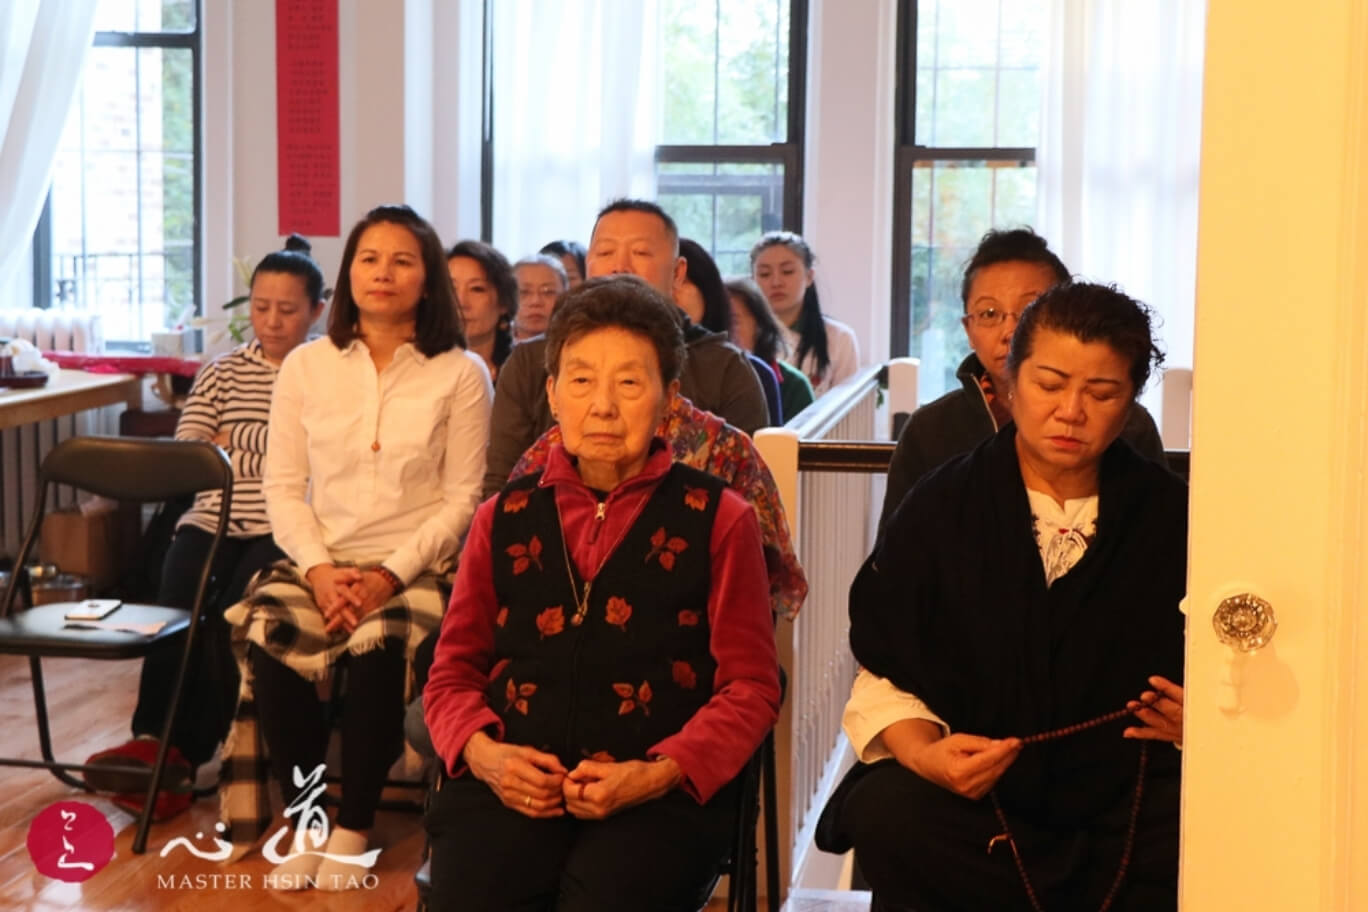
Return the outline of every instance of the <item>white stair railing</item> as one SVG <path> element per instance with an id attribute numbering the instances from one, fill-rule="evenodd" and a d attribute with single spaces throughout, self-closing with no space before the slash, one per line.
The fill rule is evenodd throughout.
<path id="1" fill-rule="evenodd" d="M 881 380 L 894 375 L 899 391 L 889 393 L 889 410 L 896 398 L 906 412 L 915 407 L 916 361 L 892 374 L 880 366 L 871 367 L 830 391 L 785 427 L 757 431 L 755 442 L 776 480 L 809 586 L 808 598 L 795 622 L 780 621 L 777 631 L 780 659 L 789 676 L 788 693 L 776 732 L 776 755 L 781 883 L 786 891 L 799 885 L 832 887 L 841 860 L 821 855 L 812 844 L 815 823 L 833 787 L 854 759 L 841 731 L 841 714 L 857 669 L 848 644 L 847 594 L 851 580 L 872 547 L 874 522 L 878 512 L 874 489 L 884 470 L 869 470 L 838 454 L 833 463 L 829 454 L 845 441 L 868 442 L 888 435 L 881 425 Z M 887 465 L 886 443 L 881 461 Z"/>

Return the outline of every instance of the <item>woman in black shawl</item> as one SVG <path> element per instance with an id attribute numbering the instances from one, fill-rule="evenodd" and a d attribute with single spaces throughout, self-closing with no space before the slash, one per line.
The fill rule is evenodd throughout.
<path id="1" fill-rule="evenodd" d="M 875 892 L 876 908 L 889 910 L 1170 909 L 1176 907 L 1179 753 L 1165 743 L 1182 741 L 1183 620 L 1178 609 L 1186 578 L 1186 487 L 1175 475 L 1138 455 L 1119 437 L 1128 409 L 1161 356 L 1152 343 L 1148 309 L 1110 287 L 1077 283 L 1054 287 L 1021 313 L 1007 362 L 1013 423 L 970 453 L 929 474 L 910 492 L 851 587 L 851 646 L 863 669 L 846 712 L 846 728 L 862 760 L 829 804 L 818 835 L 821 847 L 838 852 L 852 847 Z"/>

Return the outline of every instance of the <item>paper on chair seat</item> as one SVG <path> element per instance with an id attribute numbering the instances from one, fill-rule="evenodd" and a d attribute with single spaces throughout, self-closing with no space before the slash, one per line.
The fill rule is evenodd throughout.
<path id="1" fill-rule="evenodd" d="M 130 623 L 122 623 L 111 621 L 67 621 L 63 627 L 72 628 L 97 629 L 109 631 L 120 631 L 138 634 L 149 637 L 154 636 L 164 628 L 167 622 L 163 621 L 142 624 Z"/>

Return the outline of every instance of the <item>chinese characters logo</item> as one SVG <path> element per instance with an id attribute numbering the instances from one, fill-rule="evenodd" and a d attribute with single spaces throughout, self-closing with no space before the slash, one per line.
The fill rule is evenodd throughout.
<path id="1" fill-rule="evenodd" d="M 284 811 L 286 818 L 295 818 L 293 836 L 287 852 L 281 852 L 280 847 L 283 840 L 290 835 L 290 826 L 283 826 L 264 844 L 262 855 L 273 864 L 280 864 L 300 855 L 312 854 L 341 863 L 356 865 L 368 869 L 374 865 L 381 851 L 376 849 L 353 855 L 330 854 L 324 851 L 329 835 L 329 822 L 325 811 L 315 803 L 325 789 L 323 778 L 326 768 L 322 763 L 306 776 L 296 767 L 293 771 L 294 786 L 300 790 L 298 797 Z M 214 861 L 224 861 L 232 856 L 232 845 L 218 837 L 214 837 L 215 849 L 211 851 L 198 848 L 186 837 L 171 839 L 163 848 L 160 855 L 165 858 L 174 848 L 183 848 L 197 857 Z M 224 832 L 225 826 L 220 822 L 215 828 L 220 833 Z"/>
<path id="2" fill-rule="evenodd" d="M 31 823 L 27 837 L 27 849 L 37 870 L 48 877 L 71 883 L 83 882 L 105 867 L 113 857 L 115 834 L 105 815 L 89 804 L 76 801 L 61 801 L 47 807 Z"/>

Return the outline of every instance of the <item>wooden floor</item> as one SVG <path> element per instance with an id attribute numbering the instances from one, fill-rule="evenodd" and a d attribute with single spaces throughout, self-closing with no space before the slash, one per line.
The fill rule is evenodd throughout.
<path id="1" fill-rule="evenodd" d="M 26 910 L 199 910 L 411 910 L 417 906 L 412 878 L 423 844 L 420 816 L 414 813 L 380 812 L 375 829 L 376 843 L 384 849 L 374 870 L 379 880 L 374 889 L 335 893 L 317 891 L 283 892 L 263 887 L 262 878 L 273 867 L 256 851 L 238 863 L 225 865 L 200 859 L 177 848 L 164 859 L 158 854 L 170 839 L 183 836 L 211 849 L 196 833 L 212 834 L 218 805 L 213 798 L 200 798 L 185 815 L 152 827 L 147 853 L 140 856 L 132 854 L 132 817 L 94 796 L 68 788 L 45 771 L 0 766 L 0 910 Z M 92 752 L 125 741 L 135 700 L 139 665 L 135 662 L 102 663 L 54 660 L 43 662 L 56 752 L 60 758 L 81 761 Z M 115 857 L 107 867 L 82 884 L 65 884 L 40 874 L 31 863 L 25 843 L 30 822 L 52 802 L 71 799 L 90 801 L 108 812 L 117 833 Z M 37 759 L 38 750 L 27 659 L 0 655 L 0 727 L 5 755 Z M 234 886 L 228 887 L 228 874 L 234 875 Z M 188 874 L 192 888 L 182 888 Z"/>
<path id="2" fill-rule="evenodd" d="M 147 853 L 140 856 L 131 852 L 134 818 L 96 795 L 66 787 L 46 771 L 0 766 L 0 910 L 55 912 L 61 910 L 140 912 L 147 910 L 331 910 L 377 912 L 416 909 L 417 898 L 412 879 L 424 844 L 420 816 L 411 812 L 379 812 L 374 837 L 383 850 L 373 871 L 379 880 L 374 888 L 335 893 L 317 891 L 287 892 L 267 888 L 262 879 L 273 867 L 257 852 L 228 865 L 204 860 L 177 848 L 164 858 L 159 854 L 170 840 L 183 836 L 208 849 L 212 846 L 200 834 L 212 834 L 218 813 L 214 798 L 200 798 L 185 815 L 152 827 Z M 43 664 L 55 750 L 60 758 L 79 762 L 93 752 L 126 741 L 138 683 L 139 663 L 48 660 Z M 29 825 L 46 807 L 60 800 L 85 800 L 105 812 L 116 832 L 115 856 L 108 866 L 80 885 L 47 878 L 33 867 L 25 844 Z M 27 659 L 0 655 L 0 749 L 6 757 L 39 758 Z M 795 895 L 785 907 L 793 912 L 854 912 L 868 908 L 868 894 L 820 892 Z M 708 911 L 725 909 L 725 899 L 714 898 Z"/>

